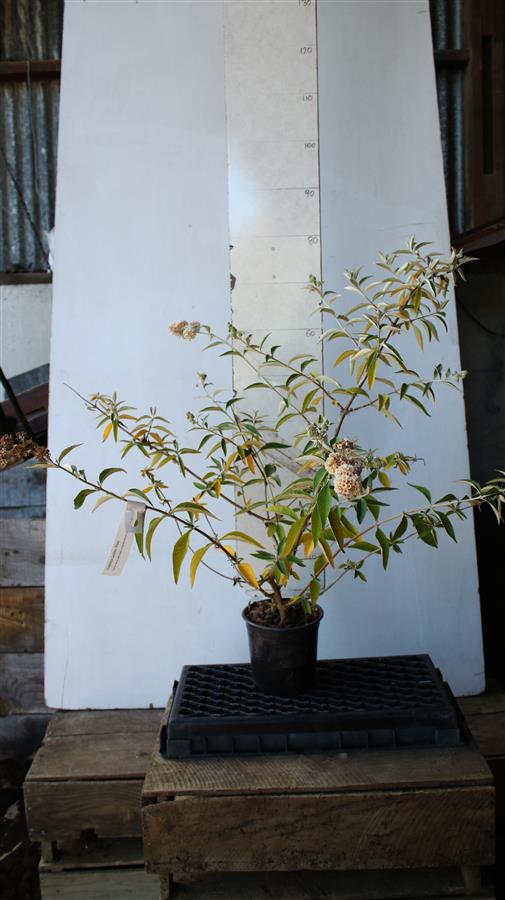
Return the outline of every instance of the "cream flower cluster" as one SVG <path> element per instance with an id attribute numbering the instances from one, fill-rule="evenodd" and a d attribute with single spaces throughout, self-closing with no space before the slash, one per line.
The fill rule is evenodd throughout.
<path id="1" fill-rule="evenodd" d="M 345 499 L 352 500 L 359 496 L 362 492 L 363 488 L 361 480 L 352 465 L 344 463 L 339 466 L 334 474 L 334 486 L 336 493 Z"/>
<path id="2" fill-rule="evenodd" d="M 360 477 L 363 467 L 363 463 L 355 454 L 355 444 L 351 441 L 344 439 L 337 444 L 334 450 L 327 458 L 325 462 L 326 471 L 334 477 L 334 486 L 336 493 L 348 500 L 354 499 L 362 493 L 363 488 Z"/>
<path id="3" fill-rule="evenodd" d="M 187 340 L 193 340 L 199 332 L 201 326 L 199 321 L 188 322 L 184 320 L 183 320 L 169 324 L 169 329 L 170 333 L 175 336 Z"/>

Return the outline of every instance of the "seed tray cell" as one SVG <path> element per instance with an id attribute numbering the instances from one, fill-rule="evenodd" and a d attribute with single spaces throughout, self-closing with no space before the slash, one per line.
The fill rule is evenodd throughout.
<path id="1" fill-rule="evenodd" d="M 274 752 L 279 753 L 416 745 L 451 746 L 461 743 L 463 739 L 456 707 L 448 689 L 428 655 L 411 655 L 319 661 L 317 667 L 316 680 L 312 689 L 293 698 L 283 698 L 264 693 L 255 686 L 249 664 L 185 666 L 179 682 L 175 682 L 173 702 L 167 725 L 161 733 L 161 753 L 168 758 L 183 758 L 203 755 Z"/>

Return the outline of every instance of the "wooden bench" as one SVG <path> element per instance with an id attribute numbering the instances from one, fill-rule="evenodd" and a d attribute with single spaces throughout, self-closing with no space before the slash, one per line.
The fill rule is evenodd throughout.
<path id="1" fill-rule="evenodd" d="M 326 898 L 435 897 L 461 895 L 494 896 L 481 892 L 479 868 L 494 861 L 494 791 L 492 775 L 485 761 L 473 745 L 465 747 L 350 751 L 346 753 L 164 760 L 156 749 L 149 764 L 142 794 L 145 862 L 148 870 L 160 875 L 160 896 L 165 900 L 179 882 L 183 897 L 282 897 L 290 882 L 289 900 L 321 893 Z M 222 875 L 248 872 L 258 875 Z"/>
<path id="2" fill-rule="evenodd" d="M 50 721 L 45 739 L 35 758 L 24 784 L 24 796 L 30 839 L 41 844 L 42 856 L 40 868 L 42 899 L 50 900 L 54 897 L 99 898 L 98 885 L 102 885 L 106 898 L 134 896 L 141 900 L 152 897 L 151 880 L 144 872 L 141 832 L 141 791 L 146 770 L 158 732 L 162 710 L 117 710 L 101 711 L 57 712 Z M 131 884 L 132 894 L 126 892 L 126 883 Z"/>
<path id="3" fill-rule="evenodd" d="M 486 760 L 494 777 L 496 793 L 496 814 L 499 819 L 505 818 L 505 692 L 491 681 L 485 694 L 463 698 L 458 698 L 458 703 L 475 742 L 479 750 Z"/>

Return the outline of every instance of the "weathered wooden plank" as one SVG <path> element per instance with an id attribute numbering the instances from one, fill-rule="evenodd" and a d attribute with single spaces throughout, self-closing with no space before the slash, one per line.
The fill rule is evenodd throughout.
<path id="1" fill-rule="evenodd" d="M 460 876 L 456 870 L 418 870 L 405 872 L 383 871 L 368 872 L 254 873 L 206 874 L 176 883 L 173 897 L 188 900 L 299 900 L 401 900 L 405 898 L 433 898 L 462 896 L 463 888 Z M 158 878 L 141 871 L 119 870 L 115 872 L 66 872 L 63 876 L 40 873 L 42 900 L 128 900 L 158 900 Z M 479 900 L 491 900 L 495 894 L 479 892 Z M 473 899 L 467 895 L 466 900 Z"/>
<path id="2" fill-rule="evenodd" d="M 498 819 L 505 819 L 505 756 L 501 757 L 490 757 L 488 761 L 490 768 L 494 778 L 496 795 L 496 814 Z"/>
<path id="3" fill-rule="evenodd" d="M 30 759 L 38 749 L 43 739 L 49 717 L 45 715 L 10 715 L 0 717 L 0 759 Z"/>
<path id="4" fill-rule="evenodd" d="M 67 840 L 79 837 L 83 831 L 91 831 L 101 838 L 141 837 L 141 801 L 142 779 L 125 781 L 73 782 L 36 782 L 28 780 L 24 788 L 25 804 L 31 839 L 37 841 L 47 836 L 52 840 Z"/>
<path id="5" fill-rule="evenodd" d="M 492 784 L 491 774 L 485 761 L 475 749 L 467 747 L 441 748 L 430 747 L 389 750 L 352 751 L 348 753 L 300 755 L 265 755 L 254 757 L 222 757 L 181 760 L 166 760 L 154 752 L 145 780 L 143 795 L 145 800 L 188 794 L 221 794 L 291 792 L 322 792 L 368 790 L 373 787 L 394 788 L 467 784 Z"/>
<path id="6" fill-rule="evenodd" d="M 467 715 L 465 719 L 479 750 L 486 758 L 494 756 L 505 756 L 505 711 L 501 712 L 472 715 Z"/>
<path id="7" fill-rule="evenodd" d="M 44 586 L 45 535 L 45 519 L 39 519 L 16 518 L 0 518 L 0 586 L 10 587 L 25 586 Z"/>
<path id="8" fill-rule="evenodd" d="M 40 873 L 41 900 L 159 900 L 159 878 L 140 869 L 123 869 L 88 871 L 63 872 L 58 874 L 48 873 Z"/>
<path id="9" fill-rule="evenodd" d="M 33 461 L 28 461 L 22 464 L 5 469 L 0 472 L 0 508 L 11 508 L 40 507 L 43 515 L 46 502 L 46 470 L 34 467 Z"/>
<path id="10" fill-rule="evenodd" d="M 162 709 L 121 709 L 114 710 L 57 711 L 52 718 L 47 734 L 50 738 L 77 735 L 115 734 L 137 732 L 147 732 L 152 734 L 153 742 L 159 729 L 162 713 Z"/>
<path id="11" fill-rule="evenodd" d="M 495 682 L 491 681 L 486 692 L 480 695 L 467 697 L 458 697 L 457 702 L 465 717 L 472 715 L 500 712 L 505 712 L 505 692 Z"/>
<path id="12" fill-rule="evenodd" d="M 44 648 L 44 592 L 42 588 L 31 587 L 9 588 L 0 588 L 0 652 L 42 652 Z"/>
<path id="13" fill-rule="evenodd" d="M 44 666 L 42 653 L 0 653 L 0 714 L 49 713 L 44 700 Z"/>
<path id="14" fill-rule="evenodd" d="M 175 872 L 240 871 L 400 868 L 491 864 L 494 860 L 494 790 L 488 786 L 461 789 L 355 793 L 334 795 L 322 794 L 186 799 L 147 805 L 143 810 L 145 861 L 151 870 L 162 865 Z"/>
<path id="15" fill-rule="evenodd" d="M 39 872 L 60 872 L 77 869 L 106 869 L 130 867 L 144 867 L 142 838 L 137 837 L 129 838 L 96 839 L 92 836 L 86 835 L 77 840 L 70 840 L 54 842 L 56 846 L 56 857 L 48 861 L 41 857 L 39 868 Z"/>
<path id="16" fill-rule="evenodd" d="M 48 738 L 38 752 L 28 775 L 28 781 L 90 781 L 95 780 L 106 781 L 120 779 L 143 779 L 153 747 L 153 737 L 149 731 L 129 734 L 103 734 Z"/>

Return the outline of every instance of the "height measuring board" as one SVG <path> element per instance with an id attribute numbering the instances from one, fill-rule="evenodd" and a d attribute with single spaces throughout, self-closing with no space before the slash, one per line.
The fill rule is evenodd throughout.
<path id="1" fill-rule="evenodd" d="M 316 0 L 225 0 L 225 70 L 229 171 L 229 198 L 231 270 L 236 279 L 231 299 L 233 324 L 253 333 L 255 339 L 272 332 L 272 344 L 281 344 L 284 359 L 306 352 L 321 357 L 320 320 L 311 314 L 315 304 L 306 287 L 310 274 L 320 277 L 320 232 L 316 18 Z M 252 391 L 247 397 L 262 412 L 274 418 L 278 403 L 265 391 L 258 391 L 257 405 Z M 234 384 L 237 389 L 255 380 L 239 358 L 234 357 Z"/>

